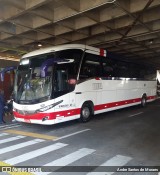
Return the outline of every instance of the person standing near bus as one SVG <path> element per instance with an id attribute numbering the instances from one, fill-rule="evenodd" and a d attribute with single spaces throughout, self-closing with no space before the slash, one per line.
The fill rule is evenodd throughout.
<path id="1" fill-rule="evenodd" d="M 0 124 L 6 123 L 5 122 L 3 119 L 4 111 L 4 95 L 2 90 L 0 88 Z"/>

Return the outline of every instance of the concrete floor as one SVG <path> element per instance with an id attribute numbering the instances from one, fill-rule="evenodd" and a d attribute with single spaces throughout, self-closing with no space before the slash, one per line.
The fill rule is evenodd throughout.
<path id="1" fill-rule="evenodd" d="M 23 124 L 16 123 L 0 126 L 0 134 L 6 133 L 9 135 L 1 135 L 0 140 L 0 161 L 13 165 L 12 162 L 19 166 L 41 166 L 51 162 L 57 166 L 57 162 L 52 162 L 59 159 L 60 165 L 65 165 L 66 162 L 71 162 L 68 166 L 98 166 L 102 165 L 129 166 L 160 166 L 160 153 L 159 149 L 160 141 L 160 100 L 155 100 L 157 101 L 147 104 L 147 107 L 143 108 L 139 106 L 132 107 L 106 113 L 94 116 L 90 122 L 83 124 L 77 121 L 73 121 L 50 126 Z M 90 173 L 86 172 L 69 172 L 67 173 L 61 172 L 51 173 L 56 175 L 71 174 L 79 174 L 81 175 L 86 174 L 91 175 L 95 174 L 100 175 L 118 174 L 122 175 L 125 174 L 134 175 L 140 174 L 147 175 L 158 174 L 158 172 L 145 172 L 141 173 L 135 172 L 115 172 L 113 168 L 111 173 L 103 172 Z M 38 134 L 57 137 L 57 140 L 53 139 L 43 139 L 44 141 L 39 143 L 27 146 L 26 143 L 40 137 L 34 134 Z M 4 139 L 18 137 L 14 132 L 18 130 L 28 133 L 33 133 L 33 135 L 7 142 L 2 143 Z M 48 147 L 57 143 L 62 143 L 63 147 L 59 149 L 41 154 L 41 150 L 38 156 L 38 149 L 48 149 Z M 24 154 L 30 156 L 29 152 L 35 151 L 30 158 L 25 160 L 25 155 L 23 160 L 21 159 L 17 164 L 18 156 Z M 10 151 L 10 146 L 24 143 L 25 147 Z M 86 150 L 86 155 L 76 159 L 77 154 L 79 157 L 81 153 L 77 152 L 79 150 L 84 153 Z M 7 152 L 3 152 L 4 148 L 9 150 Z M 83 171 L 85 171 L 84 167 L 81 167 Z M 69 158 L 67 160 L 67 156 L 72 156 Z M 103 168 L 109 168 L 108 166 Z"/>

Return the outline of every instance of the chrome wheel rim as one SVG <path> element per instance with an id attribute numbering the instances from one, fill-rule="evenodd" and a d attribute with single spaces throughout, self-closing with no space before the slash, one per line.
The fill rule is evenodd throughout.
<path id="1" fill-rule="evenodd" d="M 84 107 L 82 111 L 82 114 L 83 118 L 87 119 L 90 115 L 90 111 L 88 107 Z"/>

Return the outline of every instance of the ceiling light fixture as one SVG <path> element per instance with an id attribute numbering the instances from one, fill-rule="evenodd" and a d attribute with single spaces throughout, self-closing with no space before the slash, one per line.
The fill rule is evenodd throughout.
<path id="1" fill-rule="evenodd" d="M 150 40 L 149 43 L 152 44 L 153 44 L 153 40 Z"/>
<path id="2" fill-rule="evenodd" d="M 42 47 L 42 44 L 40 43 L 39 42 L 38 47 Z"/>

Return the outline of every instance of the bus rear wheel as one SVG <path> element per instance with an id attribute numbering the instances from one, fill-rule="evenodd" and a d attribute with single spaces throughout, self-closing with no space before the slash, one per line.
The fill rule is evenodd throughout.
<path id="1" fill-rule="evenodd" d="M 80 118 L 81 122 L 86 123 L 84 122 L 88 122 L 91 118 L 92 114 L 91 106 L 89 104 L 85 103 L 85 105 L 84 103 L 81 109 L 81 114 Z"/>
<path id="2" fill-rule="evenodd" d="M 146 96 L 143 96 L 141 100 L 141 106 L 144 107 L 146 106 L 147 100 Z"/>

